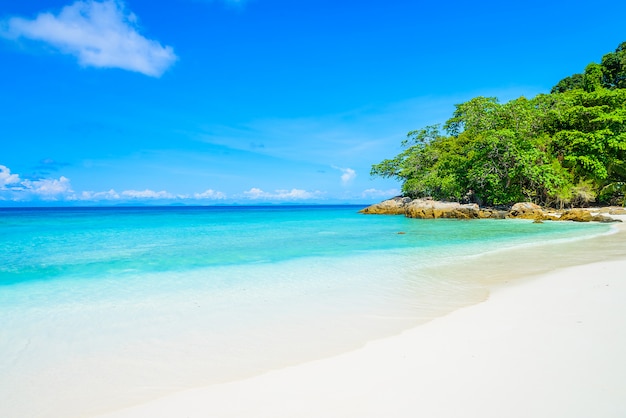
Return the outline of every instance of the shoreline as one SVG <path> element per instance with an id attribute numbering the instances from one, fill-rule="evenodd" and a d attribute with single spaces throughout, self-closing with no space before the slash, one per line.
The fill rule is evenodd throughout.
<path id="1" fill-rule="evenodd" d="M 367 343 L 364 347 L 335 356 L 276 370 L 250 378 L 176 393 L 160 399 L 98 416 L 104 418 L 157 417 L 283 417 L 303 416 L 318 417 L 377 417 L 381 416 L 480 417 L 620 417 L 626 415 L 626 407 L 621 400 L 626 394 L 626 362 L 619 361 L 626 350 L 626 337 L 621 331 L 626 328 L 626 280 L 621 278 L 626 268 L 626 254 L 621 252 L 604 260 L 528 275 L 509 281 L 489 283 L 490 295 L 486 301 L 462 308 L 396 335 Z M 626 242 L 626 227 L 617 225 L 619 239 Z"/>

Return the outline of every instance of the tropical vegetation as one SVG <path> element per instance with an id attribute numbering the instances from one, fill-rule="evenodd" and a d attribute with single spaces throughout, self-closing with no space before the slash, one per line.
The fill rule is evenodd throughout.
<path id="1" fill-rule="evenodd" d="M 493 97 L 478 97 L 457 105 L 452 117 L 442 126 L 436 125 L 409 132 L 402 144 L 404 150 L 397 156 L 372 166 L 371 175 L 401 180 L 403 195 L 411 197 L 430 197 L 441 200 L 470 201 L 489 206 L 508 205 L 521 201 L 529 201 L 545 206 L 583 206 L 593 202 L 605 204 L 623 204 L 626 190 L 626 42 L 622 42 L 614 52 L 604 55 L 600 64 L 590 63 L 582 73 L 567 77 L 555 85 L 549 94 L 540 94 L 530 99 L 522 97 L 501 104 Z"/>

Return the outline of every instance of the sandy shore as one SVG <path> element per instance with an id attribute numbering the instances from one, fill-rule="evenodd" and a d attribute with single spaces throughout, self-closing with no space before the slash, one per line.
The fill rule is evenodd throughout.
<path id="1" fill-rule="evenodd" d="M 372 342 L 353 352 L 272 372 L 249 379 L 182 392 L 162 399 L 102 416 L 102 418 L 157 417 L 373 417 L 486 418 L 517 417 L 550 418 L 626 417 L 626 258 L 559 270 L 497 289 L 486 302 L 459 310 L 394 337 Z"/>

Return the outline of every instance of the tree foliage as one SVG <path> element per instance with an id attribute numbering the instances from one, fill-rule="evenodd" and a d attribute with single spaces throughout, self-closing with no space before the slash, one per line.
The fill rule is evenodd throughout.
<path id="1" fill-rule="evenodd" d="M 602 87 L 608 89 L 622 89 L 626 88 L 626 42 L 622 42 L 615 51 L 604 55 L 600 64 L 593 63 L 588 66 L 583 74 L 574 74 L 563 79 L 552 88 L 551 93 L 564 93 L 562 92 L 578 89 L 584 89 L 588 91 L 590 77 L 594 78 L 592 84 L 597 84 Z M 596 79 L 599 75 L 599 81 Z"/>
<path id="2" fill-rule="evenodd" d="M 522 97 L 502 104 L 495 98 L 477 97 L 456 106 L 453 116 L 442 126 L 432 126 L 409 132 L 402 144 L 404 150 L 397 156 L 372 166 L 372 175 L 399 179 L 403 183 L 402 190 L 405 195 L 413 197 L 429 196 L 437 199 L 476 202 L 489 205 L 505 205 L 520 201 L 529 201 L 550 206 L 581 205 L 596 200 L 603 203 L 623 202 L 626 182 L 626 41 L 613 52 L 604 56 L 601 64 L 589 63 L 584 72 L 563 79 L 553 88 L 551 94 L 543 94 L 530 99 Z"/>

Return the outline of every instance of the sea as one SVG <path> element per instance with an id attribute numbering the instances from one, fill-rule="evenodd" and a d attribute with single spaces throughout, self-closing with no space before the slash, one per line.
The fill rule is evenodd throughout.
<path id="1" fill-rule="evenodd" d="M 622 251 L 624 246 L 609 242 L 614 231 L 610 225 L 516 220 L 419 220 L 396 216 L 364 215 L 357 212 L 362 206 L 313 206 L 18 208 L 0 208 L 0 417 L 89 417 L 195 387 L 224 383 L 355 349 L 375 339 L 391 336 L 464 306 L 485 300 L 493 286 L 548 270 L 584 262 L 592 247 Z"/>

